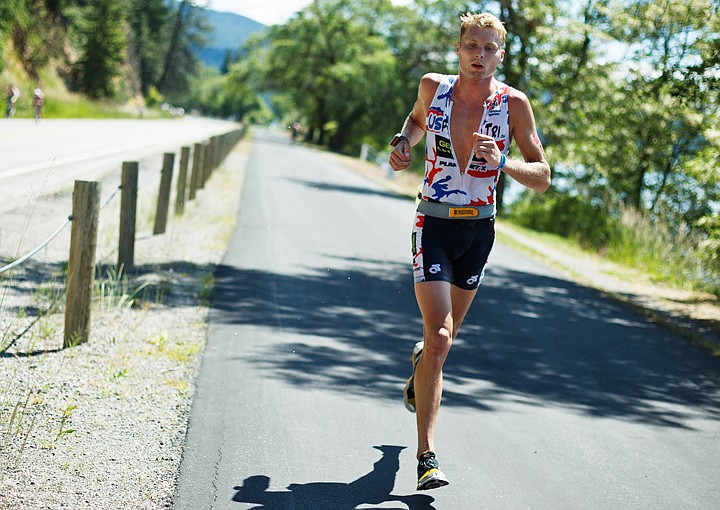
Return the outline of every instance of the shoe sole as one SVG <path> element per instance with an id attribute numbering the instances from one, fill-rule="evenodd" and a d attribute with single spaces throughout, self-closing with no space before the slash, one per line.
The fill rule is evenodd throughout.
<path id="1" fill-rule="evenodd" d="M 418 491 L 435 489 L 446 486 L 450 483 L 445 476 L 440 470 L 436 469 L 432 469 L 421 478 L 418 482 L 417 489 Z"/>
<path id="2" fill-rule="evenodd" d="M 413 396 L 412 403 L 408 395 L 408 390 L 410 386 L 414 383 L 414 379 L 415 371 L 419 358 L 422 353 L 422 346 L 419 350 L 417 346 L 423 342 L 417 342 L 414 347 L 411 358 L 412 370 L 411 376 L 408 379 L 403 390 L 403 401 L 406 409 L 412 413 L 416 413 L 415 404 L 415 400 Z"/>
<path id="3" fill-rule="evenodd" d="M 412 413 L 416 413 L 415 404 L 415 399 L 413 398 L 411 403 L 408 393 L 408 389 L 412 382 L 415 375 L 411 375 L 407 381 L 405 387 L 403 391 L 403 399 L 404 405 L 407 410 Z"/>

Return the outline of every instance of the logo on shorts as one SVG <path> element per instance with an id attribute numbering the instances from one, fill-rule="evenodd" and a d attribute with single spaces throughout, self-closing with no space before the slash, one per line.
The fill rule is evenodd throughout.
<path id="1" fill-rule="evenodd" d="M 434 264 L 427 270 L 432 274 L 436 274 L 442 271 L 441 266 L 440 264 Z"/>
<path id="2" fill-rule="evenodd" d="M 475 275 L 468 279 L 466 283 L 469 285 L 474 285 L 478 282 L 479 278 L 479 275 Z"/>

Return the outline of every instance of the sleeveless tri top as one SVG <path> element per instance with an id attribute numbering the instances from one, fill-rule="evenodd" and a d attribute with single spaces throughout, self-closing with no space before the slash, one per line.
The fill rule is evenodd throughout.
<path id="1" fill-rule="evenodd" d="M 422 191 L 423 199 L 455 205 L 483 206 L 495 203 L 495 194 L 500 171 L 487 165 L 486 161 L 473 155 L 468 162 L 467 168 L 461 170 L 453 148 L 450 133 L 450 123 L 453 103 L 451 98 L 454 84 L 459 76 L 444 76 L 438 87 L 433 100 L 427 112 L 426 123 L 426 149 L 425 176 Z M 509 86 L 501 83 L 497 91 L 485 101 L 485 106 L 478 132 L 493 137 L 502 153 L 507 154 L 510 147 L 508 101 Z"/>

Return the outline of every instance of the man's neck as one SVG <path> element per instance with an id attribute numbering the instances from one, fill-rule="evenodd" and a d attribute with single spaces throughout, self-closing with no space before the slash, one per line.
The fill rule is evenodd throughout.
<path id="1" fill-rule="evenodd" d="M 460 74 L 454 87 L 453 94 L 455 100 L 467 103 L 475 103 L 482 104 L 491 94 L 495 92 L 498 87 L 499 82 L 492 76 L 486 79 L 476 80 L 469 79 Z"/>

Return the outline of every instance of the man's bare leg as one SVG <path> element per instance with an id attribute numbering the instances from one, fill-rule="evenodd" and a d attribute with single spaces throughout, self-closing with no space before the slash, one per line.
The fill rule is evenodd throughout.
<path id="1" fill-rule="evenodd" d="M 447 282 L 434 281 L 417 283 L 415 287 L 416 296 L 423 319 L 424 331 L 424 341 L 423 352 L 415 370 L 414 385 L 417 418 L 418 444 L 417 457 L 428 451 L 434 451 L 434 433 L 441 399 L 443 378 L 442 369 L 452 343 L 477 291 L 467 291 L 454 286 Z"/>

